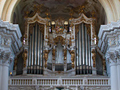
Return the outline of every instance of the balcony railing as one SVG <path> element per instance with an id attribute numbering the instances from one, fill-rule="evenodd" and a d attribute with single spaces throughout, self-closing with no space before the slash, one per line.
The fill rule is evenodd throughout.
<path id="1" fill-rule="evenodd" d="M 42 86 L 82 86 L 80 85 L 85 86 L 105 86 L 109 87 L 110 85 L 110 79 L 108 78 L 9 78 L 9 85 L 12 86 L 31 86 L 29 85 L 35 86 L 33 85 L 37 86 L 35 85 Z"/>

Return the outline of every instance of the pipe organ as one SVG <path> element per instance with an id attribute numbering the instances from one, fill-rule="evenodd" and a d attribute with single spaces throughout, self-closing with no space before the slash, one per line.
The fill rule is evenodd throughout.
<path id="1" fill-rule="evenodd" d="M 42 31 L 40 27 L 41 27 L 41 25 L 37 23 L 36 23 L 30 28 L 29 39 L 29 47 L 28 51 L 29 49 L 28 58 L 28 74 L 43 74 L 43 43 L 44 45 L 43 39 L 43 35 Z"/>
<path id="2" fill-rule="evenodd" d="M 24 46 L 26 50 L 28 53 L 26 62 L 27 74 L 45 74 L 47 75 L 55 73 L 58 71 L 59 73 L 61 72 L 65 72 L 65 73 L 77 75 L 82 74 L 92 74 L 93 63 L 96 63 L 92 61 L 91 47 L 93 39 L 92 35 L 93 35 L 94 30 L 92 25 L 92 20 L 91 18 L 87 18 L 83 13 L 79 18 L 75 19 L 72 19 L 67 22 L 61 19 L 59 19 L 55 21 L 51 21 L 46 18 L 41 18 L 38 13 L 36 15 L 31 18 L 27 18 L 27 29 L 26 33 L 25 33 L 27 37 L 25 41 L 26 41 L 25 45 Z M 49 69 L 49 73 L 48 71 Z"/>
<path id="3" fill-rule="evenodd" d="M 92 72 L 91 61 L 91 57 L 90 59 L 91 55 L 91 50 L 90 37 L 88 33 L 87 32 L 87 28 L 85 23 L 82 23 L 78 25 L 77 29 L 78 29 L 77 33 L 76 42 L 76 74 L 91 74 Z"/>

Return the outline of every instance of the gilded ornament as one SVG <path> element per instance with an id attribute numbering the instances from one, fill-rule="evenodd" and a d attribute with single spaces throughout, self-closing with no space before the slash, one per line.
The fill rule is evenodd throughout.
<path id="1" fill-rule="evenodd" d="M 67 53 L 67 49 L 62 50 L 64 51 L 64 60 L 68 59 L 66 57 Z"/>
<path id="2" fill-rule="evenodd" d="M 47 63 L 48 57 L 48 50 L 45 50 L 44 53 L 45 65 L 45 69 L 47 67 Z"/>
<path id="3" fill-rule="evenodd" d="M 91 33 L 90 24 L 86 24 L 85 26 L 87 27 L 87 33 L 91 38 Z"/>
<path id="4" fill-rule="evenodd" d="M 27 50 L 24 50 L 23 54 L 22 55 L 24 62 L 24 69 L 26 67 L 26 63 L 27 57 Z"/>
<path id="5" fill-rule="evenodd" d="M 70 51 L 71 56 L 72 66 L 73 69 L 74 67 L 74 63 L 75 55 L 75 51 L 73 50 Z"/>
<path id="6" fill-rule="evenodd" d="M 92 51 L 92 55 L 93 63 L 93 67 L 96 67 L 96 53 L 94 49 Z"/>

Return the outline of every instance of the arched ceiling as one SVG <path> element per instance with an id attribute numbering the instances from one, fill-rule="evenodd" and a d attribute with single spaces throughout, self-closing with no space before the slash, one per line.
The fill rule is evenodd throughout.
<path id="1" fill-rule="evenodd" d="M 88 17 L 92 17 L 92 14 L 94 11 L 95 15 L 94 15 L 97 21 L 96 28 L 98 31 L 101 24 L 105 24 L 105 21 L 106 17 L 105 12 L 102 6 L 99 2 L 98 0 L 21 0 L 17 6 L 14 12 L 16 15 L 14 16 L 13 14 L 13 18 L 14 18 L 16 18 L 18 19 L 14 22 L 14 19 L 13 20 L 14 23 L 19 23 L 17 24 L 19 24 L 23 34 L 24 32 L 24 26 L 23 24 L 25 15 L 26 16 L 31 17 L 37 12 L 39 12 L 40 16 L 44 18 L 46 17 L 46 13 L 49 13 L 49 18 L 50 16 L 51 20 L 53 20 L 57 18 L 62 18 L 66 20 L 70 20 L 68 19 L 72 16 L 70 16 L 70 12 L 73 11 L 72 14 L 73 12 L 73 17 L 76 18 L 80 16 L 80 11 L 83 10 L 84 10 L 84 14 Z M 82 9 L 81 8 L 82 6 L 86 7 Z M 99 32 L 97 31 L 96 31 L 97 33 Z M 27 11 L 27 15 L 26 13 Z"/>
<path id="2" fill-rule="evenodd" d="M 60 17 L 65 17 L 63 18 L 68 19 L 70 16 L 70 10 L 72 9 L 74 12 L 73 16 L 75 17 L 79 17 L 80 7 L 81 6 L 85 5 L 83 6 L 85 6 L 85 10 L 84 10 L 88 17 L 90 17 L 90 16 L 93 11 L 97 14 L 99 15 L 100 13 L 99 9 L 101 8 L 99 7 L 102 7 L 99 2 L 98 0 L 21 0 L 19 4 L 18 3 L 18 7 L 19 7 L 22 14 L 23 16 L 24 12 L 28 11 L 29 13 L 28 17 L 29 16 L 33 16 L 36 10 L 39 11 L 40 11 L 40 16 L 45 17 L 46 17 L 45 13 L 48 12 L 49 12 L 51 17 L 52 17 L 52 19 Z"/>

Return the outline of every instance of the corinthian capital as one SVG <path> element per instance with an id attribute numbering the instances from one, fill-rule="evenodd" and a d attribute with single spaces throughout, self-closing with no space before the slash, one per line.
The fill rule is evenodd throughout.
<path id="1" fill-rule="evenodd" d="M 116 50 L 118 51 L 115 51 L 117 59 L 120 59 L 120 50 Z"/>
<path id="2" fill-rule="evenodd" d="M 4 63 L 10 60 L 11 53 L 6 51 L 3 51 L 1 48 L 0 50 L 0 61 L 1 59 L 3 63 Z"/>
<path id="3" fill-rule="evenodd" d="M 117 59 L 116 54 L 115 52 L 108 52 L 106 55 L 106 57 L 109 62 L 110 63 L 115 62 L 113 63 L 117 63 Z"/>
<path id="4" fill-rule="evenodd" d="M 120 64 L 120 49 L 115 51 L 117 59 L 117 63 Z"/>

